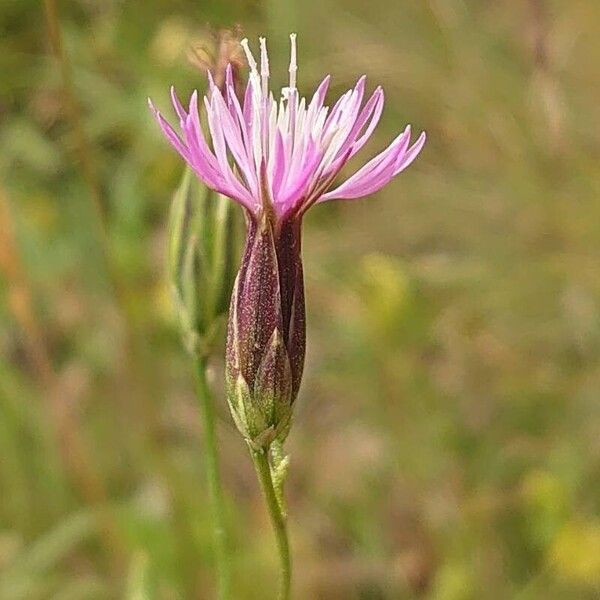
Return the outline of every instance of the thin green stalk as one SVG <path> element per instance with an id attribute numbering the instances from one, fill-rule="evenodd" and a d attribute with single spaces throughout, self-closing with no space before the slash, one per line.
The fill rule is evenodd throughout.
<path id="1" fill-rule="evenodd" d="M 226 600 L 230 597 L 231 583 L 231 572 L 230 557 L 225 526 L 224 498 L 219 470 L 217 447 L 214 404 L 210 388 L 206 376 L 207 362 L 205 358 L 198 357 L 195 361 L 195 372 L 197 396 L 199 401 L 204 432 L 205 460 L 213 527 L 214 547 L 218 580 L 218 600 Z"/>
<path id="2" fill-rule="evenodd" d="M 254 464 L 261 486 L 276 539 L 280 562 L 280 582 L 278 596 L 278 600 L 288 600 L 290 597 L 291 583 L 291 561 L 286 523 L 284 515 L 276 495 L 267 454 L 263 451 L 253 451 L 252 449 L 251 453 Z"/>

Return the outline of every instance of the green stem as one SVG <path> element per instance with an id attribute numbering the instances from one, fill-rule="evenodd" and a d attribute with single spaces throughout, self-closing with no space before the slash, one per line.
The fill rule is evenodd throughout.
<path id="1" fill-rule="evenodd" d="M 276 539 L 279 555 L 281 573 L 278 600 L 288 600 L 290 597 L 291 579 L 291 561 L 287 531 L 285 519 L 275 493 L 270 467 L 266 451 L 259 451 L 251 450 L 251 454 L 267 506 L 270 518 Z"/>
<path id="2" fill-rule="evenodd" d="M 214 545 L 218 582 L 218 600 L 227 600 L 230 596 L 231 569 L 225 525 L 224 498 L 219 471 L 216 435 L 214 403 L 209 385 L 206 376 L 207 362 L 205 358 L 198 357 L 195 361 L 195 373 L 197 396 L 199 401 L 204 431 L 205 459 L 210 504 L 212 514 Z"/>

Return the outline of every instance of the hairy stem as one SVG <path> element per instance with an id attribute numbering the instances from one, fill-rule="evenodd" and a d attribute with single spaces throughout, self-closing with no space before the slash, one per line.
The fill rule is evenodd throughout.
<path id="1" fill-rule="evenodd" d="M 274 487 L 267 452 L 251 450 L 252 459 L 259 479 L 276 539 L 280 562 L 280 578 L 278 600 L 288 600 L 290 597 L 291 581 L 291 561 L 286 523 Z"/>
<path id="2" fill-rule="evenodd" d="M 197 396 L 201 411 L 201 417 L 204 430 L 205 460 L 213 527 L 214 547 L 218 580 L 218 600 L 226 600 L 230 597 L 231 581 L 231 573 L 230 556 L 225 526 L 224 498 L 219 470 L 216 434 L 214 403 L 206 375 L 207 363 L 206 358 L 196 358 L 195 363 L 195 372 Z"/>

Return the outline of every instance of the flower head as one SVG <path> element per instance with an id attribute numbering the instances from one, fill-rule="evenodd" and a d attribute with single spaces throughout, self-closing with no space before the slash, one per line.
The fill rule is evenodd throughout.
<path id="1" fill-rule="evenodd" d="M 250 74 L 243 101 L 236 96 L 231 67 L 227 66 L 224 90 L 219 89 L 209 71 L 209 90 L 204 100 L 211 141 L 210 147 L 200 125 L 197 91 L 193 93 L 186 111 L 172 88 L 171 96 L 181 129 L 180 136 L 155 108 L 151 106 L 166 137 L 204 182 L 210 187 L 237 201 L 246 208 L 251 216 L 258 216 L 267 205 L 272 208 L 278 222 L 290 216 L 301 216 L 312 204 L 332 199 L 354 199 L 376 192 L 412 163 L 425 143 L 425 133 L 421 134 L 414 144 L 410 145 L 411 131 L 409 126 L 392 141 L 390 145 L 337 187 L 333 187 L 336 177 L 347 162 L 363 147 L 374 131 L 382 112 L 384 101 L 384 92 L 379 86 L 363 105 L 366 77 L 361 77 L 353 88 L 342 95 L 332 107 L 324 106 L 330 79 L 328 74 L 309 100 L 300 96 L 296 84 L 297 63 L 296 54 L 296 36 L 292 33 L 289 73 L 289 85 L 281 90 L 281 97 L 277 99 L 269 89 L 269 63 L 265 39 L 260 37 L 260 67 L 254 57 L 245 38 L 241 43 L 250 68 Z"/>
<path id="2" fill-rule="evenodd" d="M 166 137 L 207 186 L 235 200 L 246 209 L 247 234 L 245 250 L 232 294 L 229 312 L 226 365 L 227 397 L 235 423 L 250 445 L 256 448 L 267 448 L 276 440 L 283 441 L 289 429 L 293 405 L 299 390 L 305 355 L 305 313 L 303 271 L 301 256 L 301 223 L 304 213 L 315 203 L 333 199 L 352 199 L 370 194 L 380 189 L 415 160 L 425 141 L 423 133 L 411 147 L 409 126 L 390 145 L 337 187 L 333 183 L 343 167 L 364 145 L 373 133 L 381 115 L 384 100 L 383 91 L 378 87 L 364 104 L 365 77 L 360 78 L 353 89 L 343 94 L 331 108 L 324 104 L 330 78 L 326 76 L 309 101 L 299 95 L 296 85 L 296 36 L 292 33 L 289 81 L 277 101 L 269 89 L 269 64 L 265 39 L 260 37 L 260 67 L 249 48 L 247 40 L 240 42 L 251 70 L 243 100 L 236 93 L 235 70 L 228 64 L 223 81 L 214 79 L 209 70 L 209 91 L 203 102 L 211 141 L 210 146 L 201 127 L 197 92 L 192 93 L 187 111 L 171 89 L 172 102 L 179 119 L 181 135 L 151 106 Z"/>

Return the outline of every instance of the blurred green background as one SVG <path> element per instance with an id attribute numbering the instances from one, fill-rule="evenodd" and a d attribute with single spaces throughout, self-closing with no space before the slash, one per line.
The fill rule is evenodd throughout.
<path id="1" fill-rule="evenodd" d="M 180 342 L 165 277 L 166 222 L 171 195 L 181 176 L 183 163 L 162 138 L 145 105 L 148 95 L 168 114 L 168 86 L 174 82 L 183 97 L 206 82 L 185 58 L 190 44 L 203 38 L 205 25 L 241 25 L 249 38 L 268 33 L 273 71 L 284 82 L 289 31 L 299 32 L 300 88 L 307 95 L 327 71 L 334 77 L 330 98 L 346 90 L 363 73 L 386 90 L 386 106 L 380 127 L 362 157 L 385 145 L 408 121 L 430 139 L 415 165 L 372 199 L 319 206 L 306 219 L 304 249 L 309 322 L 307 368 L 288 447 L 292 463 L 287 490 L 295 565 L 295 599 L 580 600 L 600 598 L 600 70 L 600 4 L 591 0 L 371 0 L 224 1 L 154 0 L 74 0 L 59 2 L 59 22 L 86 141 L 83 151 L 52 44 L 41 0 L 2 0 L 0 12 L 0 600 L 165 599 L 214 598 L 214 580 L 200 429 L 189 362 Z M 247 453 L 220 395 L 222 467 L 235 546 L 235 598 L 269 600 L 276 564 L 273 540 Z M 221 391 L 222 366 L 215 360 L 213 380 Z"/>

